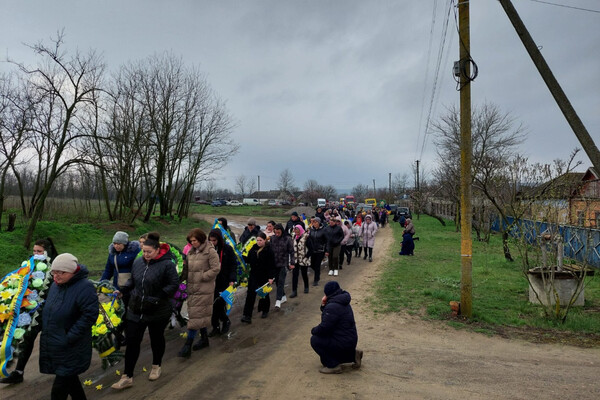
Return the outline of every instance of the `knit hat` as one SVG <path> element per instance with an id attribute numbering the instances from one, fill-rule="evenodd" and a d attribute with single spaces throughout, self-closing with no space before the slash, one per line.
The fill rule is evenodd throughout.
<path id="1" fill-rule="evenodd" d="M 126 244 L 129 242 L 129 237 L 127 233 L 122 231 L 117 231 L 114 236 L 112 241 L 113 243 Z"/>
<path id="2" fill-rule="evenodd" d="M 315 221 L 319 222 L 320 223 L 322 222 L 320 217 L 313 217 L 312 220 Z"/>
<path id="3" fill-rule="evenodd" d="M 52 263 L 51 268 L 52 271 L 61 271 L 70 273 L 74 273 L 78 271 L 79 267 L 78 266 L 78 259 L 70 253 L 64 253 L 57 256 Z"/>
<path id="4" fill-rule="evenodd" d="M 254 225 L 255 227 L 256 223 L 256 220 L 253 218 L 249 218 L 247 222 L 247 225 Z"/>
<path id="5" fill-rule="evenodd" d="M 326 296 L 330 296 L 331 295 L 337 291 L 341 289 L 341 288 L 337 281 L 330 281 L 326 283 L 324 287 L 324 292 Z"/>
<path id="6" fill-rule="evenodd" d="M 297 212 L 295 211 L 291 213 L 291 216 L 294 216 L 298 217 L 299 216 Z"/>

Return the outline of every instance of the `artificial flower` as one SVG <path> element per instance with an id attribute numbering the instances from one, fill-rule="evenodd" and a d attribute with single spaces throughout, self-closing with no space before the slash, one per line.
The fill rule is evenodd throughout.
<path id="1" fill-rule="evenodd" d="M 16 328 L 14 332 L 13 337 L 14 339 L 19 340 L 22 338 L 26 331 L 25 329 L 21 328 Z"/>
<path id="2" fill-rule="evenodd" d="M 92 384 L 92 380 L 88 380 L 90 379 L 86 380 L 85 380 L 83 384 L 87 386 L 91 386 Z"/>
<path id="3" fill-rule="evenodd" d="M 95 388 L 97 389 L 95 390 L 101 390 L 103 389 L 103 385 L 101 384 L 99 386 L 98 384 Z"/>
<path id="4" fill-rule="evenodd" d="M 117 376 L 120 376 L 121 374 L 120 370 L 116 370 L 115 373 Z"/>

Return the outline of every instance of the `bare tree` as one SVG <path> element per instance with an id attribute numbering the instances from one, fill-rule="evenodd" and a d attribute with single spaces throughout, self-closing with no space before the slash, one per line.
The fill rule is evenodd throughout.
<path id="1" fill-rule="evenodd" d="M 516 156 L 516 149 L 524 139 L 524 129 L 510 113 L 502 113 L 497 106 L 490 103 L 486 103 L 474 109 L 472 116 L 472 149 L 473 153 L 472 172 L 475 196 L 479 193 L 490 201 L 501 216 L 506 214 L 506 210 L 492 193 L 499 193 L 497 189 L 504 190 L 499 181 L 506 170 L 507 161 Z M 433 123 L 433 130 L 436 135 L 435 143 L 438 155 L 437 182 L 446 186 L 445 191 L 451 199 L 458 202 L 460 197 L 460 113 L 456 107 L 450 107 L 442 117 Z M 508 244 L 508 233 L 503 231 L 505 256 L 508 260 L 512 260 Z"/>
<path id="2" fill-rule="evenodd" d="M 89 160 L 86 150 L 82 145 L 84 138 L 89 135 L 84 127 L 89 119 L 95 117 L 94 104 L 97 100 L 96 92 L 100 90 L 104 66 L 99 57 L 93 51 L 85 55 L 77 52 L 71 56 L 62 51 L 63 34 L 59 33 L 56 39 L 52 40 L 53 45 L 49 46 L 41 42 L 35 45 L 29 46 L 41 59 L 37 67 L 29 67 L 21 63 L 15 63 L 26 77 L 31 88 L 36 106 L 31 129 L 35 134 L 30 137 L 38 156 L 38 174 L 36 178 L 40 183 L 40 190 L 32 198 L 32 211 L 24 245 L 29 248 L 37 222 L 42 216 L 45 201 L 55 180 L 75 165 Z"/>
<path id="3" fill-rule="evenodd" d="M 276 184 L 279 191 L 284 193 L 288 193 L 292 188 L 293 187 L 294 179 L 290 171 L 286 167 L 280 174 L 278 180 Z"/>
<path id="4" fill-rule="evenodd" d="M 352 188 L 352 194 L 354 195 L 357 202 L 361 202 L 364 201 L 368 194 L 370 189 L 367 185 L 363 184 L 358 184 Z"/>
<path id="5" fill-rule="evenodd" d="M 247 191 L 248 183 L 249 183 L 247 178 L 245 175 L 241 174 L 235 178 L 235 182 L 236 188 L 242 197 L 245 197 L 245 195 Z"/>
<path id="6" fill-rule="evenodd" d="M 395 197 L 396 196 L 397 196 L 404 193 L 405 195 L 409 180 L 409 177 L 408 173 L 398 173 L 393 176 L 392 183 L 392 191 Z"/>

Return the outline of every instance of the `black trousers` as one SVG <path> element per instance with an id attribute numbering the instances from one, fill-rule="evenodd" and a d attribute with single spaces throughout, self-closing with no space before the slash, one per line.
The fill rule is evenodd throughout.
<path id="1" fill-rule="evenodd" d="M 324 257 L 324 253 L 313 253 L 311 256 L 311 263 L 310 267 L 313 269 L 314 273 L 314 282 L 319 282 L 320 278 L 321 263 L 322 263 Z"/>
<path id="2" fill-rule="evenodd" d="M 69 394 L 73 400 L 87 400 L 85 393 L 78 376 L 76 375 L 66 376 L 62 376 L 56 375 L 51 391 L 51 400 L 65 400 L 68 398 Z"/>
<path id="3" fill-rule="evenodd" d="M 136 322 L 127 320 L 126 335 L 127 346 L 125 354 L 125 367 L 124 372 L 129 377 L 133 377 L 135 366 L 139 357 L 141 344 L 146 328 L 148 328 L 153 358 L 152 365 L 161 365 L 166 346 L 164 331 L 169 321 L 169 317 L 163 320 L 148 322 L 142 321 Z"/>
<path id="4" fill-rule="evenodd" d="M 352 245 L 342 245 L 340 253 L 339 263 L 340 267 L 343 266 L 344 261 L 345 257 L 350 264 L 352 256 L 352 251 L 354 247 L 353 243 Z"/>
<path id="5" fill-rule="evenodd" d="M 25 333 L 25 337 L 19 348 L 18 358 L 15 370 L 24 371 L 27 363 L 32 353 L 35 342 L 35 338 L 36 339 L 41 330 L 41 323 L 36 324 L 38 325 L 33 326 Z"/>
<path id="6" fill-rule="evenodd" d="M 226 304 L 225 300 L 221 297 L 219 293 L 215 291 L 213 306 L 211 321 L 212 327 L 216 328 L 220 327 L 220 322 L 225 322 L 229 320 L 226 311 Z"/>
<path id="7" fill-rule="evenodd" d="M 248 317 L 252 317 L 253 310 L 257 295 L 256 290 L 257 289 L 265 284 L 266 282 L 259 281 L 250 277 L 248 287 L 244 308 L 243 315 Z M 260 298 L 258 302 L 258 312 L 269 312 L 270 306 L 270 294 L 267 294 L 265 298 Z"/>
<path id="8" fill-rule="evenodd" d="M 296 292 L 298 287 L 299 278 L 300 272 L 302 275 L 304 286 L 304 288 L 308 288 L 309 281 L 308 274 L 308 266 L 304 265 L 296 265 L 294 269 L 292 271 L 292 291 Z"/>

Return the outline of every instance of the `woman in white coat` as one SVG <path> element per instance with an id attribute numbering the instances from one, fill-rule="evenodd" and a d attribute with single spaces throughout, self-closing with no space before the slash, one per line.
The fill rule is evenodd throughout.
<path id="1" fill-rule="evenodd" d="M 364 255 L 363 259 L 366 260 L 368 255 L 369 262 L 372 262 L 372 257 L 375 238 L 375 235 L 377 231 L 377 224 L 372 220 L 372 216 L 369 214 L 367 214 L 364 221 L 361 226 L 360 231 L 360 235 L 362 238 L 364 249 Z"/>

